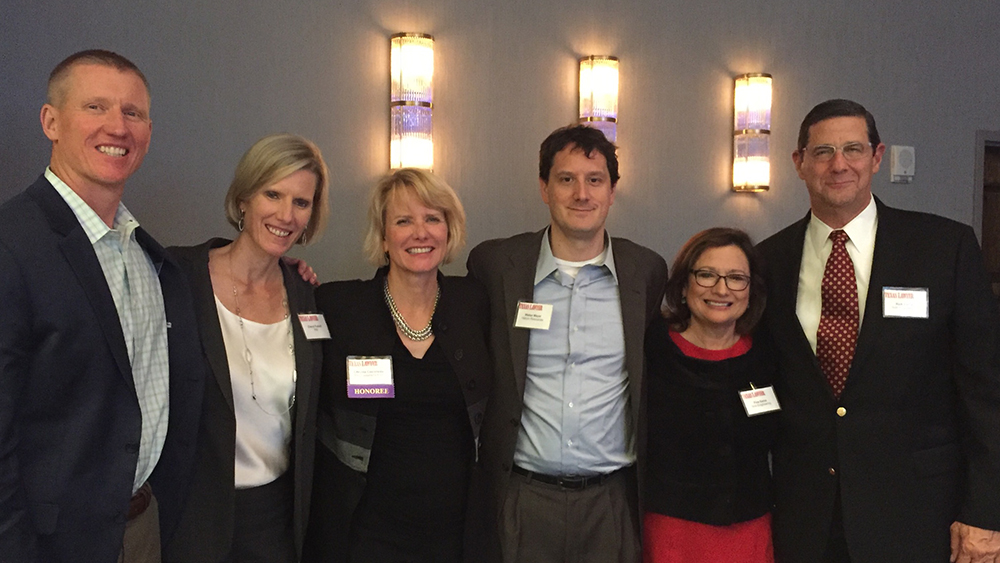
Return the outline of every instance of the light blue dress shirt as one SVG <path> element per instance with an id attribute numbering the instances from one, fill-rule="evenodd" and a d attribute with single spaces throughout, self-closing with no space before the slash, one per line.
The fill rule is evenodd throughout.
<path id="1" fill-rule="evenodd" d="M 520 429 L 514 459 L 516 464 L 531 471 L 551 475 L 593 475 L 611 472 L 635 462 L 634 439 L 628 431 L 628 385 L 621 306 L 610 238 L 606 237 L 606 252 L 583 265 L 560 263 L 552 254 L 547 232 L 543 239 L 536 269 L 533 302 L 554 305 L 549 330 L 532 329 L 529 341 L 527 372 Z"/>

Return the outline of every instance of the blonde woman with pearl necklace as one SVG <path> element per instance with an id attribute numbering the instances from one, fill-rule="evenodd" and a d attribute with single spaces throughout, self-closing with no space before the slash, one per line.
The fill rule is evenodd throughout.
<path id="1" fill-rule="evenodd" d="M 469 489 L 476 469 L 478 436 L 492 373 L 486 342 L 489 318 L 488 302 L 483 288 L 473 280 L 442 275 L 438 267 L 454 258 L 465 243 L 465 214 L 453 189 L 426 170 L 402 169 L 380 180 L 370 200 L 366 249 L 369 259 L 379 267 L 373 279 L 326 283 L 317 290 L 317 305 L 330 322 L 331 338 L 324 346 L 324 363 L 320 395 L 315 493 L 307 544 L 307 561 L 393 561 L 453 563 L 475 554 L 463 544 L 463 532 L 470 519 Z"/>

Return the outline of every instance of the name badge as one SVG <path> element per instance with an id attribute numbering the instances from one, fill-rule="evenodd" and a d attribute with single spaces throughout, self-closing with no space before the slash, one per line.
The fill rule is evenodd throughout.
<path id="1" fill-rule="evenodd" d="M 320 313 L 309 313 L 307 314 L 299 314 L 298 317 L 306 338 L 309 340 L 315 340 L 330 339 L 331 335 L 327 326 L 324 315 Z"/>
<path id="2" fill-rule="evenodd" d="M 781 410 L 781 408 L 772 386 L 768 386 L 761 388 L 753 388 L 749 390 L 740 391 L 740 397 L 744 407 L 748 416 L 753 416 Z"/>
<path id="3" fill-rule="evenodd" d="M 346 360 L 347 364 L 347 394 L 349 398 L 394 398 L 394 387 L 392 371 L 392 361 L 390 356 L 348 356 Z"/>
<path id="4" fill-rule="evenodd" d="M 549 304 L 541 304 L 519 301 L 517 305 L 517 311 L 514 326 L 517 328 L 548 330 L 550 325 L 553 309 L 553 305 Z"/>
<path id="5" fill-rule="evenodd" d="M 929 318 L 929 292 L 927 288 L 917 288 L 883 287 L 883 315 L 887 318 Z"/>

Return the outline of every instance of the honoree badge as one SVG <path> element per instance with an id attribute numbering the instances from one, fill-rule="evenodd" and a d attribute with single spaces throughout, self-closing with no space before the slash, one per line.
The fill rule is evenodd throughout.
<path id="1" fill-rule="evenodd" d="M 348 356 L 346 360 L 347 364 L 347 397 L 352 398 L 394 398 L 394 387 L 392 371 L 392 361 L 390 356 Z"/>

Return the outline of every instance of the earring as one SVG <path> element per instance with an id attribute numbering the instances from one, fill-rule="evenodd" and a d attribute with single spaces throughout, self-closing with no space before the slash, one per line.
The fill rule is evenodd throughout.
<path id="1" fill-rule="evenodd" d="M 682 296 L 680 300 L 681 304 L 685 304 L 687 303 L 686 298 L 686 296 Z"/>
<path id="2" fill-rule="evenodd" d="M 240 232 L 243 232 L 244 228 L 244 221 L 245 211 L 246 210 L 240 209 L 240 216 L 237 227 Z"/>
<path id="3" fill-rule="evenodd" d="M 306 232 L 304 229 L 298 241 L 299 244 L 304 245 L 307 243 L 307 237 Z"/>

